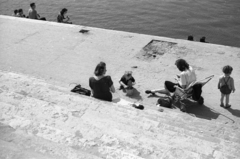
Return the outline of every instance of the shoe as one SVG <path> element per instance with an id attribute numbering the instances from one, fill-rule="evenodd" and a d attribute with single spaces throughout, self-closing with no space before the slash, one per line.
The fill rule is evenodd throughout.
<path id="1" fill-rule="evenodd" d="M 222 103 L 221 102 L 220 107 L 224 107 L 224 104 Z"/>
<path id="2" fill-rule="evenodd" d="M 137 109 L 143 110 L 144 108 L 144 106 L 140 104 L 132 104 L 133 107 Z"/>
<path id="3" fill-rule="evenodd" d="M 227 109 L 231 107 L 232 106 L 228 104 L 224 107 Z"/>
<path id="4" fill-rule="evenodd" d="M 145 92 L 146 94 L 150 94 L 155 95 L 155 93 L 150 90 L 146 90 Z"/>
<path id="5" fill-rule="evenodd" d="M 152 93 L 151 90 L 146 90 L 145 93 L 148 94 Z"/>

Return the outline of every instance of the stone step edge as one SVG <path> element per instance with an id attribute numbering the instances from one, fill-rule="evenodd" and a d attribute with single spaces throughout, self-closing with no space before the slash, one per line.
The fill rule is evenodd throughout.
<path id="1" fill-rule="evenodd" d="M 28 134 L 39 137 L 40 138 L 63 145 L 66 145 L 69 149 L 74 148 L 78 149 L 76 150 L 81 150 L 85 152 L 89 152 L 92 153 L 93 150 L 97 143 L 92 142 L 74 135 L 64 132 L 60 130 L 40 123 L 32 122 L 30 120 L 17 116 L 13 116 L 15 117 L 8 117 L 11 118 L 9 123 L 6 123 L 2 121 L 0 123 L 2 123 L 8 125 L 13 128 L 17 130 L 23 131 L 27 131 Z M 124 150 L 125 149 L 116 148 L 102 144 L 102 146 L 100 143 L 99 148 L 97 153 L 95 149 L 95 153 L 96 153 L 101 157 L 106 156 L 103 158 L 111 158 L 117 155 L 117 156 L 121 156 L 130 158 L 135 159 L 143 159 L 142 157 L 132 154 Z M 36 133 L 37 130 L 46 130 L 42 132 L 44 133 Z M 90 155 L 94 155 L 95 154 L 90 154 Z"/>
<path id="2" fill-rule="evenodd" d="M 200 132 L 198 131 L 203 132 L 201 131 L 199 130 L 202 130 L 198 128 L 194 130 L 187 127 L 183 128 L 186 129 L 187 129 L 191 131 L 198 132 Z M 141 111 L 137 111 L 139 112 L 138 115 L 145 117 L 145 115 L 141 115 L 146 113 L 141 113 Z M 160 119 L 156 120 L 153 120 L 153 122 L 162 122 L 162 120 L 158 120 Z M 104 106 L 106 108 L 104 104 L 103 106 L 100 107 L 102 108 L 95 108 L 97 109 L 101 109 L 99 110 L 103 109 Z M 171 122 L 170 125 L 176 127 L 181 128 L 179 126 L 175 124 L 176 125 L 171 125 Z M 36 99 L 34 97 L 30 96 L 26 96 L 26 97 Z M 117 108 L 114 107 L 115 111 L 116 110 L 119 110 L 119 107 L 115 107 Z M 126 109 L 126 107 L 121 107 L 124 109 Z M 159 117 L 161 117 L 160 113 L 158 116 Z M 132 109 L 128 108 L 129 111 Z M 63 106 L 61 106 L 65 108 L 67 107 Z M 37 97 L 36 100 L 39 100 Z M 168 116 L 170 115 L 168 114 L 167 114 Z M 147 118 L 148 120 L 150 119 L 148 118 Z M 48 102 L 50 101 L 45 101 Z M 111 103 L 106 103 L 109 104 Z M 177 121 L 172 121 L 175 122 Z"/>
<path id="3" fill-rule="evenodd" d="M 92 158 L 96 159 L 100 159 L 99 157 L 88 153 L 83 151 L 77 150 L 71 147 L 66 146 L 62 144 L 53 142 L 51 141 L 37 136 L 32 133 L 27 132 L 23 130 L 14 128 L 4 123 L 0 122 L 0 131 L 1 133 L 0 140 L 10 143 L 16 146 L 21 146 L 19 147 L 23 150 L 31 150 L 37 153 L 44 154 L 42 155 L 46 154 L 47 151 L 49 155 L 50 155 L 54 156 L 58 158 L 66 158 L 85 159 L 86 157 L 90 159 Z M 3 127 L 10 129 L 12 129 L 11 132 L 6 131 L 7 133 L 3 134 L 1 131 L 5 131 L 2 129 L 5 129 Z"/>
<path id="4" fill-rule="evenodd" d="M 193 152 L 192 150 L 191 152 Z M 201 140 L 201 139 L 200 138 L 200 140 Z"/>

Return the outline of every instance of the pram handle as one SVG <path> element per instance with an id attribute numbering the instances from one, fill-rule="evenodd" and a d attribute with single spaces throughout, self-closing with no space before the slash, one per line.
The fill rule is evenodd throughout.
<path id="1" fill-rule="evenodd" d="M 212 76 L 209 76 L 201 80 L 193 82 L 191 84 L 190 83 L 188 87 L 184 89 L 177 86 L 174 86 L 183 91 L 185 90 L 186 91 L 187 90 L 194 85 L 198 83 L 201 83 L 202 85 L 203 86 L 211 80 L 214 76 L 215 75 L 210 75 Z M 202 83 L 202 81 L 203 81 L 206 80 L 208 81 L 206 81 Z M 207 80 L 207 79 L 208 79 L 209 80 Z"/>
<path id="2" fill-rule="evenodd" d="M 215 76 L 213 75 L 210 76 L 205 78 L 199 81 L 205 80 L 209 78 L 211 78 L 211 79 Z"/>
<path id="3" fill-rule="evenodd" d="M 214 76 L 215 75 L 211 75 L 211 76 L 205 78 L 196 82 L 197 83 L 198 82 L 200 82 L 206 80 L 208 81 L 207 82 L 211 80 Z M 207 80 L 207 79 L 208 79 L 209 80 Z"/>

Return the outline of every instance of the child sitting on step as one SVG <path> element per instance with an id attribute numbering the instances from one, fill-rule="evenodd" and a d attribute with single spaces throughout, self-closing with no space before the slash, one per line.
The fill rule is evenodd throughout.
<path id="1" fill-rule="evenodd" d="M 119 82 L 120 83 L 120 87 L 119 90 L 123 89 L 124 90 L 128 89 L 132 89 L 134 84 L 135 84 L 135 80 L 133 76 L 132 75 L 132 71 L 125 71 L 125 73 L 122 77 Z"/>
<path id="2" fill-rule="evenodd" d="M 230 105 L 229 104 L 229 97 L 231 92 L 235 93 L 234 79 L 230 76 L 232 72 L 233 68 L 231 66 L 227 65 L 228 66 L 224 66 L 222 70 L 224 74 L 225 75 L 221 75 L 219 79 L 218 85 L 218 89 L 220 89 L 221 95 L 221 97 L 220 102 L 221 102 L 220 106 L 225 108 L 229 108 L 232 106 Z M 224 97 L 226 97 L 225 106 L 224 105 L 223 100 L 224 102 Z"/>

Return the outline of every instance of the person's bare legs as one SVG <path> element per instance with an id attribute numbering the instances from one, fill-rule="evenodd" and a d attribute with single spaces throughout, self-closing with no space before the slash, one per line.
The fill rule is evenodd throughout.
<path id="1" fill-rule="evenodd" d="M 170 96 L 171 95 L 170 92 L 166 87 L 165 85 L 164 88 L 165 89 L 159 89 L 151 90 L 152 93 L 156 93 L 165 94 Z"/>
<path id="2" fill-rule="evenodd" d="M 229 99 L 230 95 L 228 95 L 230 94 L 226 95 L 226 105 L 224 106 L 229 106 Z"/>
<path id="3" fill-rule="evenodd" d="M 158 89 L 154 90 L 151 90 L 152 93 L 157 93 L 166 94 L 170 94 L 168 90 L 162 89 Z"/>
<path id="4" fill-rule="evenodd" d="M 221 92 L 221 97 L 220 102 L 221 102 L 220 106 L 223 107 L 224 105 L 224 103 L 223 103 L 225 95 L 222 93 Z"/>

